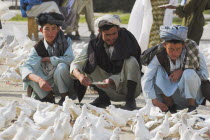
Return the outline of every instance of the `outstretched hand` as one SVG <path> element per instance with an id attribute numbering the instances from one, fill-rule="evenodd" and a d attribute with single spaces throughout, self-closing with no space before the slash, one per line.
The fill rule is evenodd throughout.
<path id="1" fill-rule="evenodd" d="M 152 99 L 152 101 L 153 105 L 158 107 L 164 112 L 168 111 L 168 109 L 167 105 L 161 102 L 156 99 Z"/>
<path id="2" fill-rule="evenodd" d="M 38 83 L 41 89 L 45 91 L 51 91 L 52 89 L 52 88 L 49 83 L 45 80 L 41 78 L 38 80 Z"/>
<path id="3" fill-rule="evenodd" d="M 81 84 L 87 87 L 87 86 L 91 85 L 91 81 L 88 79 L 89 78 L 84 75 L 85 74 L 81 74 L 77 77 Z"/>

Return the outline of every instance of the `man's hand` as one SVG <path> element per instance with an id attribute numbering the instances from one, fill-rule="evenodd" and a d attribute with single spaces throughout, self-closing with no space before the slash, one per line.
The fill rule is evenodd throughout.
<path id="1" fill-rule="evenodd" d="M 52 89 L 52 88 L 49 83 L 45 80 L 41 78 L 38 80 L 38 83 L 41 89 L 45 91 L 51 91 Z"/>
<path id="2" fill-rule="evenodd" d="M 152 99 L 152 101 L 153 105 L 158 107 L 164 112 L 165 112 L 169 109 L 168 108 L 165 104 L 161 102 L 156 99 Z"/>
<path id="3" fill-rule="evenodd" d="M 81 84 L 87 87 L 88 86 L 92 83 L 91 82 L 88 78 L 89 77 L 87 77 L 83 74 L 82 73 L 77 76 L 79 77 L 77 77 Z"/>
<path id="4" fill-rule="evenodd" d="M 102 88 L 106 88 L 110 86 L 112 86 L 110 85 L 114 83 L 115 82 L 111 79 L 106 79 L 102 82 L 108 83 L 104 85 L 97 85 Z"/>
<path id="5" fill-rule="evenodd" d="M 169 79 L 171 79 L 171 81 L 176 82 L 179 80 L 182 75 L 183 71 L 180 69 L 175 71 L 169 76 Z"/>
<path id="6" fill-rule="evenodd" d="M 41 61 L 44 62 L 51 62 L 50 59 L 50 57 L 43 57 Z"/>

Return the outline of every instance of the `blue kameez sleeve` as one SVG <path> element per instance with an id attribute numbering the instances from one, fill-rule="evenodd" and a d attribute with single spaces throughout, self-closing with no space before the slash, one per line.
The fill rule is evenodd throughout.
<path id="1" fill-rule="evenodd" d="M 154 57 L 151 61 L 147 67 L 143 76 L 141 80 L 142 88 L 144 97 L 146 98 L 144 99 L 153 99 L 157 98 L 156 95 L 154 87 L 154 84 L 155 76 L 157 72 L 158 68 L 160 65 L 160 64 L 156 56 L 154 56 Z"/>

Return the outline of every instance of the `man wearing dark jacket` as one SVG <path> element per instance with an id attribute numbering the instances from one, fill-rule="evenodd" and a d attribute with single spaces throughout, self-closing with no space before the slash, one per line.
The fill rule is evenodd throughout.
<path id="1" fill-rule="evenodd" d="M 132 110 L 136 109 L 136 104 L 135 99 L 140 93 L 140 88 L 141 67 L 139 59 L 141 52 L 139 45 L 134 37 L 129 31 L 124 28 L 119 28 L 120 22 L 120 18 L 116 15 L 104 15 L 96 20 L 96 24 L 99 29 L 99 33 L 96 39 L 91 40 L 87 48 L 83 50 L 83 52 L 72 62 L 70 72 L 71 75 L 79 80 L 82 85 L 87 86 L 93 85 L 94 89 L 98 91 L 99 97 L 94 100 L 91 104 L 100 107 L 105 107 L 111 104 L 110 100 L 115 101 L 126 101 L 124 108 L 128 110 Z M 96 85 L 95 86 L 95 82 L 99 82 L 103 82 Z"/>

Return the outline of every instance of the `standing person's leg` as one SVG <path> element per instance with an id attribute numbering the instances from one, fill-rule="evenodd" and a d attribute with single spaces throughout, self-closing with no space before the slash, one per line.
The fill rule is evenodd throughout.
<path id="1" fill-rule="evenodd" d="M 90 1 L 86 4 L 85 9 L 85 17 L 87 22 L 88 28 L 91 33 L 90 38 L 93 39 L 97 36 L 95 36 L 94 21 L 94 14 L 93 5 L 93 1 L 92 0 L 88 0 Z"/>
<path id="2" fill-rule="evenodd" d="M 2 29 L 1 19 L 0 22 L 0 29 Z"/>
<path id="3" fill-rule="evenodd" d="M 75 0 L 73 5 L 72 6 L 67 19 L 66 18 L 66 23 L 68 26 L 65 31 L 69 37 L 73 40 L 79 40 L 80 38 L 80 37 L 78 30 L 79 26 L 79 22 L 80 16 L 79 15 L 81 11 L 80 12 L 81 8 L 81 7 L 85 7 L 83 5 L 83 1 L 81 0 Z M 76 32 L 75 35 L 72 35 L 73 30 L 74 31 Z"/>

